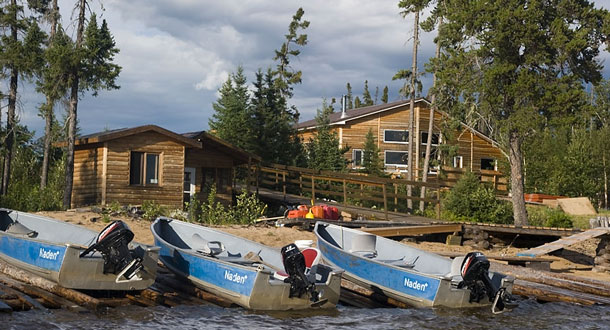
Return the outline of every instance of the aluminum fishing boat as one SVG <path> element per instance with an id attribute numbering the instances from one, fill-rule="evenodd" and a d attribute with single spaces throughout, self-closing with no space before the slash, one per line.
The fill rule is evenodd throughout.
<path id="1" fill-rule="evenodd" d="M 318 247 L 322 254 L 323 261 L 334 267 L 345 270 L 344 278 L 366 288 L 376 291 L 415 307 L 434 307 L 441 306 L 455 308 L 491 305 L 494 313 L 502 311 L 512 289 L 514 279 L 498 273 L 489 272 L 489 262 L 481 253 L 473 252 L 453 260 L 408 246 L 392 240 L 357 230 L 318 221 L 313 229 L 318 240 Z"/>
<path id="2" fill-rule="evenodd" d="M 66 288 L 93 290 L 143 290 L 155 282 L 159 248 L 131 242 L 134 236 L 125 223 L 117 220 L 111 223 L 99 233 L 80 226 L 38 215 L 7 209 L 0 209 L 0 259 L 9 264 L 55 282 Z"/>
<path id="3" fill-rule="evenodd" d="M 341 272 L 319 263 L 320 255 L 318 249 L 308 248 L 301 251 L 293 243 L 280 249 L 273 248 L 236 236 L 209 228 L 168 218 L 160 217 L 151 226 L 155 244 L 161 248 L 160 259 L 169 269 L 178 275 L 187 278 L 197 286 L 243 307 L 255 310 L 297 310 L 313 308 L 334 308 L 339 299 L 341 278 Z"/>

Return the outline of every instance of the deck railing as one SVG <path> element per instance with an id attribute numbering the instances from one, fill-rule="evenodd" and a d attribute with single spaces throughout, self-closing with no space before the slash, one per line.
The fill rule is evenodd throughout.
<path id="1" fill-rule="evenodd" d="M 388 219 L 388 210 L 401 211 L 406 211 L 407 200 L 411 200 L 415 208 L 415 202 L 421 201 L 433 205 L 436 211 L 436 217 L 440 219 L 440 191 L 442 187 L 435 181 L 425 183 L 400 179 L 384 178 L 353 174 L 348 174 L 330 171 L 319 171 L 311 169 L 279 165 L 273 165 L 268 167 L 258 166 L 249 167 L 254 174 L 249 176 L 250 180 L 249 185 L 273 190 L 281 193 L 284 197 L 288 194 L 309 198 L 314 202 L 321 199 L 332 200 L 345 205 L 376 207 L 383 208 L 386 220 Z M 407 196 L 406 189 L 408 185 L 415 187 L 413 196 Z M 422 187 L 426 187 L 426 198 L 420 198 L 418 191 Z"/>

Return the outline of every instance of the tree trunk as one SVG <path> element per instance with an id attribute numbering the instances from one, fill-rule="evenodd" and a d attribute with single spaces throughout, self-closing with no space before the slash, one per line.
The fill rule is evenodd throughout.
<path id="1" fill-rule="evenodd" d="M 41 172 L 41 179 L 40 186 L 41 190 L 45 188 L 47 183 L 50 150 L 51 146 L 51 140 L 52 128 L 54 113 L 54 101 L 51 96 L 47 95 L 46 102 L 44 106 L 44 112 L 46 125 L 45 126 L 44 146 L 42 167 Z M 53 44 L 57 26 L 58 14 L 59 9 L 57 5 L 57 0 L 53 0 L 51 12 L 51 28 L 49 38 L 49 48 Z"/>
<path id="2" fill-rule="evenodd" d="M 417 57 L 418 45 L 419 11 L 416 11 L 414 21 L 414 33 L 412 59 L 412 64 L 411 79 L 410 83 L 411 87 L 410 94 L 410 105 L 408 129 L 408 165 L 407 180 L 413 180 L 413 139 L 414 113 L 415 91 L 415 86 L 417 74 Z M 412 212 L 413 202 L 411 199 L 412 193 L 412 185 L 407 185 L 407 207 L 409 212 Z"/>
<path id="3" fill-rule="evenodd" d="M 605 150 L 602 154 L 602 162 L 604 170 L 604 208 L 608 210 L 608 169 L 606 166 L 606 153 Z"/>
<path id="4" fill-rule="evenodd" d="M 10 67 L 11 74 L 10 75 L 10 84 L 6 130 L 7 137 L 6 138 L 6 156 L 4 165 L 2 185 L 0 193 L 2 195 L 6 195 L 8 191 L 13 154 L 15 138 L 15 118 L 16 102 L 18 82 L 18 70 L 13 63 Z M 11 40 L 16 43 L 18 38 L 17 33 L 17 26 L 14 24 L 11 25 Z M 17 11 L 15 8 L 13 18 L 16 23 L 17 17 Z M 16 7 L 16 0 L 12 0 L 10 5 Z"/>
<path id="5" fill-rule="evenodd" d="M 436 104 L 436 93 L 432 93 L 431 98 L 431 105 L 429 115 L 428 132 L 424 161 L 422 177 L 422 182 L 427 182 L 428 176 L 430 157 L 431 151 L 431 147 L 433 128 Z M 440 53 L 441 47 L 439 42 L 437 41 L 435 54 L 435 58 L 438 59 L 440 58 Z M 426 192 L 426 187 L 422 185 L 420 192 L 420 198 L 425 198 Z M 425 205 L 424 201 L 420 201 L 419 209 L 422 213 L 425 209 Z M 436 75 L 436 69 L 433 75 L 433 88 L 436 87 L 437 76 Z M 439 30 L 442 23 L 442 16 L 439 20 Z"/>
<path id="6" fill-rule="evenodd" d="M 521 139 L 518 133 L 512 130 L 509 134 L 509 154 L 511 170 L 511 189 L 514 217 L 514 224 L 518 226 L 523 226 L 528 225 L 527 212 L 525 205 L 524 194 L 524 186 L 523 177 L 522 160 L 523 158 L 521 148 Z"/>
<path id="7" fill-rule="evenodd" d="M 63 200 L 63 206 L 65 210 L 71 207 L 71 199 L 73 183 L 74 161 L 74 150 L 76 129 L 78 100 L 80 64 L 76 64 L 72 71 L 72 80 L 70 101 L 68 119 L 68 142 L 66 162 L 65 185 Z M 75 48 L 77 50 L 81 49 L 83 36 L 85 15 L 86 0 L 79 0 L 79 13 L 77 33 L 77 38 Z"/>

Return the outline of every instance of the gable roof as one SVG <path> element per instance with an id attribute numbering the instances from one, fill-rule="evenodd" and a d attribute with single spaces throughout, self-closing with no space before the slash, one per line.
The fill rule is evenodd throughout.
<path id="1" fill-rule="evenodd" d="M 75 145 L 83 145 L 100 143 L 137 134 L 150 131 L 158 133 L 176 141 L 186 146 L 200 148 L 202 147 L 196 140 L 190 139 L 181 135 L 155 125 L 145 125 L 131 128 L 123 128 L 99 132 L 78 137 L 75 141 Z M 59 146 L 64 146 L 68 143 L 64 141 L 57 144 Z"/>
<path id="2" fill-rule="evenodd" d="M 410 100 L 401 100 L 393 102 L 347 110 L 345 118 L 341 118 L 342 112 L 333 112 L 329 117 L 331 126 L 344 124 L 347 122 L 371 115 L 393 110 L 403 106 L 409 105 Z M 305 121 L 297 124 L 297 129 L 299 130 L 312 129 L 316 127 L 317 123 L 316 118 L 311 120 Z M 430 102 L 424 98 L 415 99 L 415 103 L 425 102 L 429 106 Z"/>
<path id="3" fill-rule="evenodd" d="M 205 149 L 207 145 L 219 148 L 221 151 L 229 153 L 233 156 L 241 160 L 245 163 L 247 163 L 249 159 L 254 160 L 260 162 L 261 158 L 229 143 L 222 139 L 204 131 L 197 131 L 180 134 L 184 137 L 203 143 L 201 147 Z"/>

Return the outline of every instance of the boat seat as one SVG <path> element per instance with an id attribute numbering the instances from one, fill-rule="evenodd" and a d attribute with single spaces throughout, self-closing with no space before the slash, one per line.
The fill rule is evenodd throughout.
<path id="1" fill-rule="evenodd" d="M 219 241 L 207 241 L 197 233 L 192 234 L 192 243 L 191 248 L 196 251 L 203 254 L 211 256 L 215 256 L 225 251 L 226 250 L 223 244 Z"/>
<path id="2" fill-rule="evenodd" d="M 349 252 L 368 258 L 374 258 L 377 256 L 377 252 L 375 248 L 376 246 L 376 240 L 377 236 L 370 234 L 358 234 L 352 237 L 351 244 L 351 248 Z"/>
<path id="3" fill-rule="evenodd" d="M 277 280 L 284 281 L 289 278 L 289 274 L 283 271 L 275 271 L 272 276 L 273 278 Z"/>
<path id="4" fill-rule="evenodd" d="M 378 260 L 378 261 L 394 266 L 406 268 L 412 268 L 415 266 L 415 262 L 419 259 L 419 255 L 414 259 L 411 261 L 407 261 L 403 255 L 403 257 L 398 259 L 384 260 Z"/>
<path id="5" fill-rule="evenodd" d="M 318 265 L 320 261 L 321 256 L 321 252 L 316 248 L 307 247 L 300 252 L 304 255 L 306 269 L 305 270 L 305 274 L 309 280 L 315 282 L 316 278 L 317 271 Z"/>
<path id="6" fill-rule="evenodd" d="M 27 237 L 31 238 L 35 238 L 38 236 L 38 232 L 35 231 L 28 228 L 22 224 L 16 221 L 15 221 L 9 225 L 5 232 L 13 234 L 13 235 Z"/>
<path id="7" fill-rule="evenodd" d="M 462 256 L 460 257 L 456 257 L 452 260 L 451 269 L 449 273 L 445 275 L 445 278 L 453 280 L 460 281 L 462 280 L 461 275 L 461 266 L 465 258 L 466 257 Z"/>

